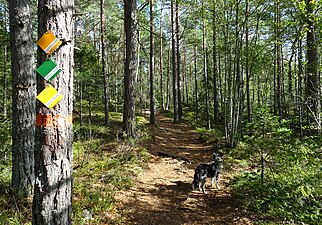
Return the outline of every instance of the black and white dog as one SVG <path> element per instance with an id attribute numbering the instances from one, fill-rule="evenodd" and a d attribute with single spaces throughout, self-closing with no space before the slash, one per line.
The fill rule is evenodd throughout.
<path id="1" fill-rule="evenodd" d="M 223 167 L 223 161 L 222 154 L 220 153 L 213 153 L 213 161 L 209 163 L 205 164 L 203 163 L 198 165 L 195 170 L 193 183 L 192 184 L 192 189 L 195 189 L 197 186 L 199 189 L 200 192 L 201 190 L 204 194 L 208 194 L 205 190 L 205 185 L 207 176 L 212 178 L 211 183 L 213 188 L 214 186 L 214 182 L 216 182 L 216 187 L 219 191 L 220 188 L 218 182 L 219 175 L 221 170 Z"/>

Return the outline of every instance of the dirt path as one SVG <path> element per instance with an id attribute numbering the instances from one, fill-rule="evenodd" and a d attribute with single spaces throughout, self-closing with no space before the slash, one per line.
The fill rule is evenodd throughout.
<path id="1" fill-rule="evenodd" d="M 228 177 L 227 172 L 223 171 L 220 181 L 221 190 L 217 190 L 210 187 L 210 180 L 207 180 L 206 187 L 208 194 L 203 194 L 197 190 L 191 191 L 191 183 L 193 178 L 194 168 L 201 162 L 207 162 L 211 161 L 213 149 L 200 141 L 197 133 L 184 124 L 173 124 L 171 119 L 162 116 L 158 116 L 158 128 L 153 129 L 153 140 L 143 143 L 151 155 L 152 159 L 144 170 L 139 176 L 137 185 L 129 190 L 120 194 L 118 197 L 124 203 L 125 207 L 121 212 L 124 218 L 127 218 L 126 224 L 149 225 L 202 225 L 207 224 L 211 225 L 222 224 L 252 224 L 251 220 L 243 216 L 239 210 L 234 200 L 230 195 L 228 187 Z"/>

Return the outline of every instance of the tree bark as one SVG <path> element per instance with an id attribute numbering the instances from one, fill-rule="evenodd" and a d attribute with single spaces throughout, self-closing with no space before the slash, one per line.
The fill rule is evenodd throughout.
<path id="1" fill-rule="evenodd" d="M 33 225 L 67 225 L 71 224 L 72 210 L 72 165 L 73 149 L 72 145 L 73 139 L 72 119 L 73 101 L 73 77 L 74 57 L 73 53 L 74 39 L 74 21 L 73 16 L 74 4 L 74 0 L 38 0 L 38 37 L 40 38 L 46 31 L 50 30 L 55 34 L 57 38 L 65 40 L 63 44 L 54 52 L 49 56 L 59 67 L 62 71 L 51 81 L 51 85 L 64 96 L 53 109 L 49 109 L 37 101 L 35 164 L 35 174 L 36 178 L 33 205 Z M 47 83 L 42 77 L 37 76 L 37 85 L 38 93 L 44 89 Z M 42 64 L 47 57 L 44 51 L 38 48 L 38 65 Z"/>
<path id="2" fill-rule="evenodd" d="M 175 24 L 174 17 L 174 0 L 171 0 L 171 32 L 172 56 L 172 73 L 173 81 L 172 79 L 173 85 L 173 95 L 174 115 L 174 123 L 179 123 L 180 119 L 179 114 L 178 91 L 178 87 L 177 83 L 178 83 L 176 55 L 175 38 L 175 31 L 174 22 Z"/>
<path id="3" fill-rule="evenodd" d="M 245 21 L 246 30 L 245 32 L 246 38 L 245 42 L 246 60 L 245 64 L 246 80 L 246 89 L 247 107 L 247 119 L 248 123 L 250 123 L 252 122 L 251 111 L 251 107 L 250 88 L 250 76 L 249 55 L 249 0 L 246 0 L 246 4 Z"/>
<path id="4" fill-rule="evenodd" d="M 4 75 L 3 82 L 3 111 L 3 115 L 6 119 L 7 115 L 7 95 L 8 87 L 7 89 L 8 84 L 7 77 L 7 59 L 8 55 L 7 48 L 8 47 L 6 43 L 4 46 L 3 67 L 3 77 Z"/>
<path id="5" fill-rule="evenodd" d="M 322 132 L 321 131 L 320 100 L 320 92 L 319 71 L 318 73 L 319 63 L 318 44 L 316 34 L 316 29 L 314 9 L 314 1 L 306 0 L 307 20 L 307 79 L 307 97 L 308 101 L 307 103 L 307 107 L 309 111 L 309 124 L 315 123 L 317 126 L 318 133 Z"/>
<path id="6" fill-rule="evenodd" d="M 303 97 L 301 96 L 304 96 L 303 91 L 303 62 L 302 43 L 302 39 L 299 39 L 298 42 L 298 65 L 298 75 L 297 73 L 298 78 L 298 82 L 297 89 L 298 89 L 297 94 L 297 101 L 298 107 L 297 105 L 298 111 L 298 117 L 300 125 L 300 133 L 302 138 L 303 136 L 303 107 Z"/>
<path id="7" fill-rule="evenodd" d="M 135 80 L 137 69 L 137 15 L 136 0 L 125 0 L 124 3 L 124 20 L 126 39 L 125 69 L 124 82 L 124 102 L 123 123 L 123 127 L 127 137 L 136 137 L 135 126 Z"/>
<path id="8" fill-rule="evenodd" d="M 217 27 L 216 14 L 217 0 L 214 0 L 213 5 L 213 82 L 214 108 L 214 118 L 215 124 L 219 125 L 219 111 L 218 92 L 218 84 L 217 86 L 218 81 L 218 77 L 217 58 Z"/>
<path id="9" fill-rule="evenodd" d="M 154 5 L 153 4 L 153 0 L 150 0 L 150 122 L 152 125 L 156 125 L 156 111 L 155 100 L 154 81 L 154 20 L 153 9 Z"/>
<path id="10" fill-rule="evenodd" d="M 179 122 L 182 118 L 183 113 L 182 110 L 182 103 L 181 84 L 181 68 L 180 70 L 181 63 L 180 44 L 179 17 L 179 0 L 175 0 L 175 9 L 176 15 L 175 19 L 176 27 L 176 60 L 177 72 L 176 76 L 177 76 L 176 80 L 177 90 L 178 111 Z"/>
<path id="11" fill-rule="evenodd" d="M 105 36 L 105 25 L 104 4 L 105 0 L 100 0 L 100 14 L 101 32 L 100 30 L 101 36 L 100 35 L 101 41 L 101 52 L 102 70 L 104 97 L 104 103 L 105 121 L 105 128 L 109 127 L 109 81 L 107 71 L 107 54 Z"/>
<path id="12" fill-rule="evenodd" d="M 160 77 L 160 95 L 162 111 L 165 109 L 164 98 L 164 90 L 163 85 L 164 81 L 163 72 L 163 40 L 162 29 L 163 7 L 163 0 L 161 2 L 160 23 L 160 27 L 159 31 L 160 35 L 160 57 L 159 69 Z"/>
<path id="13" fill-rule="evenodd" d="M 167 73 L 166 90 L 166 97 L 165 110 L 169 110 L 170 100 L 170 85 L 171 87 L 170 82 L 171 79 L 170 72 L 171 59 L 170 54 L 171 56 L 170 52 L 170 44 L 167 52 Z"/>
<path id="14" fill-rule="evenodd" d="M 32 38 L 32 9 L 29 1 L 23 0 L 11 0 L 9 3 L 10 27 L 11 54 L 12 68 L 12 155 L 12 188 L 18 192 L 30 195 L 33 193 L 34 181 L 35 181 L 34 172 L 34 152 L 35 142 L 34 138 L 35 132 L 35 127 L 34 123 L 36 118 L 35 113 L 36 81 L 35 83 L 36 77 L 33 64 L 34 64 L 34 54 L 33 56 L 34 44 Z"/>
<path id="15" fill-rule="evenodd" d="M 203 46 L 203 73 L 205 88 L 206 112 L 206 116 L 207 128 L 211 130 L 210 113 L 209 98 L 208 79 L 207 59 L 207 55 L 206 38 L 206 29 L 205 16 L 203 12 L 202 27 L 203 25 L 202 48 Z M 202 4 L 202 9 L 204 6 L 202 2 Z"/>
<path id="16" fill-rule="evenodd" d="M 277 105 L 277 109 L 275 110 L 278 114 L 281 120 L 283 116 L 282 113 L 282 61 L 281 52 L 282 48 L 281 43 L 281 30 L 280 25 L 281 27 L 281 23 L 280 16 L 281 18 L 280 11 L 280 0 L 275 0 L 275 58 L 276 62 L 275 64 L 276 70 L 275 75 L 276 73 L 276 85 L 277 85 L 276 89 L 275 98 L 277 102 L 276 107 Z"/>
<path id="17" fill-rule="evenodd" d="M 195 98 L 195 108 L 196 108 L 195 112 L 195 116 L 197 119 L 199 110 L 198 107 L 198 87 L 197 70 L 197 47 L 195 44 L 194 49 L 194 76 L 195 92 L 194 96 Z"/>

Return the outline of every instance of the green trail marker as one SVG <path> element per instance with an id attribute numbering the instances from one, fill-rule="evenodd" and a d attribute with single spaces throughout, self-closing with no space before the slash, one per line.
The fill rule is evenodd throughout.
<path id="1" fill-rule="evenodd" d="M 58 75 L 61 71 L 61 70 L 52 60 L 48 59 L 42 64 L 42 65 L 38 67 L 37 71 L 42 77 L 48 81 L 50 81 Z"/>

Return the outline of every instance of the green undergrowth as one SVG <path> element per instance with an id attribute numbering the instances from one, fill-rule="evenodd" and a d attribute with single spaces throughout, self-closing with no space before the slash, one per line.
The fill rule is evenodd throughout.
<path id="1" fill-rule="evenodd" d="M 239 164 L 239 170 L 231 185 L 232 193 L 244 208 L 253 212 L 258 219 L 258 224 L 322 224 L 322 188 L 321 184 L 322 176 L 322 154 L 320 146 L 321 142 L 318 137 L 307 137 L 300 140 L 294 132 L 290 128 L 289 121 L 284 120 L 280 121 L 265 110 L 257 113 L 253 123 L 248 125 L 247 129 L 251 132 L 243 137 L 236 148 L 231 151 L 230 155 Z"/>
<path id="2" fill-rule="evenodd" d="M 0 117 L 0 225 L 9 225 L 32 224 L 27 222 L 31 220 L 31 199 L 23 196 L 18 195 L 14 194 L 10 187 L 11 183 L 11 163 L 12 159 L 11 154 L 11 120 L 7 118 Z"/>
<path id="3" fill-rule="evenodd" d="M 308 136 L 300 138 L 297 130 L 292 130 L 290 125 L 291 121 L 285 120 L 280 120 L 265 109 L 261 109 L 253 114 L 253 122 L 245 127 L 243 136 L 239 138 L 237 146 L 231 150 L 225 142 L 224 135 L 219 129 L 207 129 L 198 127 L 198 121 L 194 119 L 194 113 L 187 114 L 185 119 L 193 126 L 195 126 L 200 135 L 201 139 L 213 145 L 215 150 L 218 150 L 224 153 L 225 162 L 225 166 L 224 170 L 228 171 L 231 178 L 230 187 L 231 192 L 235 200 L 239 203 L 240 207 L 251 214 L 255 224 L 310 224 L 315 225 L 322 224 L 322 153 L 321 146 L 322 142 L 320 136 Z"/>
<path id="4" fill-rule="evenodd" d="M 119 142 L 108 149 L 100 145 L 99 150 L 95 149 L 91 152 L 91 148 L 87 148 L 86 159 L 83 161 L 82 157 L 75 156 L 79 160 L 75 163 L 74 176 L 73 220 L 75 224 L 117 224 L 121 218 L 117 217 L 115 210 L 115 206 L 117 202 L 115 195 L 118 191 L 127 189 L 134 185 L 134 180 L 136 176 L 142 169 L 142 167 L 147 160 L 148 156 L 145 150 L 136 147 L 132 144 L 127 142 Z M 94 146 L 99 144 L 97 140 L 87 143 L 75 143 L 75 150 L 84 145 Z M 85 211 L 91 215 L 89 219 L 85 219 Z"/>
<path id="5" fill-rule="evenodd" d="M 127 139 L 122 132 L 121 128 L 122 120 L 122 113 L 111 113 L 110 125 L 108 129 L 104 128 L 103 124 L 85 124 L 76 126 L 75 132 L 76 138 L 74 142 L 74 165 L 73 218 L 73 224 L 121 224 L 123 219 L 116 213 L 116 206 L 118 202 L 115 196 L 118 191 L 127 189 L 134 185 L 136 176 L 140 173 L 144 164 L 148 159 L 148 155 L 145 149 L 138 147 L 137 142 L 144 139 L 148 138 L 144 125 L 149 122 L 143 117 L 138 116 L 136 123 L 138 134 L 138 139 Z M 103 115 L 95 115 L 102 117 L 96 121 L 102 121 Z"/>
<path id="6" fill-rule="evenodd" d="M 142 117 L 137 117 L 138 139 L 125 139 L 119 127 L 122 118 L 121 114 L 113 113 L 110 127 L 106 129 L 101 125 L 85 125 L 77 127 L 75 131 L 79 138 L 74 143 L 74 171 L 73 176 L 74 180 L 73 201 L 73 224 L 118 224 L 122 223 L 122 218 L 116 213 L 116 206 L 118 202 L 115 196 L 118 191 L 124 190 L 129 188 L 135 184 L 135 178 L 141 171 L 144 164 L 148 159 L 148 155 L 145 149 L 138 147 L 137 142 L 148 137 L 146 133 L 143 125 L 147 124 L 147 120 Z"/>
<path id="7" fill-rule="evenodd" d="M 135 182 L 135 177 L 141 172 L 143 165 L 148 161 L 148 155 L 145 149 L 139 147 L 138 142 L 149 137 L 145 126 L 149 122 L 143 117 L 137 115 L 136 128 L 138 137 L 135 139 L 127 139 L 122 131 L 122 113 L 110 113 L 110 126 L 106 129 L 104 126 L 104 115 L 98 112 L 94 112 L 90 121 L 88 117 L 84 116 L 82 126 L 77 116 L 74 122 L 73 165 L 73 224 L 81 225 L 90 224 L 100 225 L 101 224 L 121 224 L 123 219 L 118 216 L 115 205 L 119 203 L 115 197 L 117 192 L 130 188 Z M 0 118 L 0 225 L 31 225 L 32 215 L 32 198 L 26 198 L 13 193 L 10 187 L 11 177 L 11 121 L 8 119 L 5 120 Z"/>

